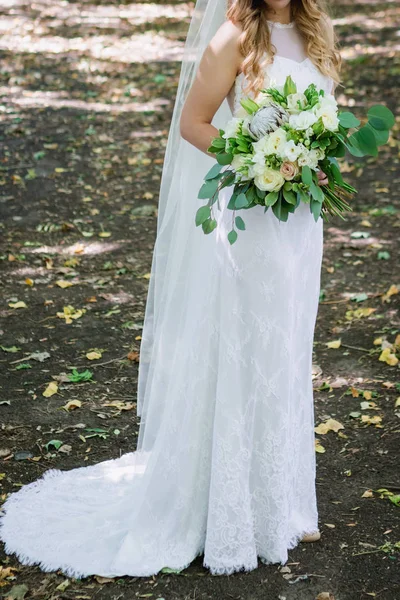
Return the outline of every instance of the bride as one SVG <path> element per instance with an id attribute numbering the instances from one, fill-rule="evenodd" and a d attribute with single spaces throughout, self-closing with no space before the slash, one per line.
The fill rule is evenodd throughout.
<path id="1" fill-rule="evenodd" d="M 222 210 L 217 230 L 206 236 L 194 223 L 199 186 L 215 159 L 207 151 L 212 139 L 240 106 L 240 99 L 273 82 L 280 86 L 290 74 L 301 92 L 312 82 L 329 93 L 339 81 L 340 57 L 336 49 L 332 23 L 319 0 L 233 0 L 227 8 L 224 0 L 197 0 L 187 40 L 163 169 L 155 244 L 142 339 L 138 388 L 139 437 L 136 451 L 94 465 L 67 470 L 51 469 L 7 498 L 0 516 L 0 537 L 8 554 L 14 553 L 24 565 L 38 564 L 43 571 L 61 570 L 68 576 L 150 576 L 165 568 L 184 570 L 198 555 L 204 555 L 203 564 L 215 575 L 255 569 L 259 562 L 285 564 L 289 550 L 300 542 L 319 539 L 315 481 L 314 423 L 311 371 L 314 328 L 318 306 L 323 234 L 321 218 L 317 223 L 304 202 L 284 224 L 257 205 L 246 214 L 246 228 L 231 247 L 225 234 L 231 227 L 231 216 L 226 206 L 232 189 L 225 188 L 220 197 Z M 324 173 L 319 172 L 320 186 L 328 183 Z"/>

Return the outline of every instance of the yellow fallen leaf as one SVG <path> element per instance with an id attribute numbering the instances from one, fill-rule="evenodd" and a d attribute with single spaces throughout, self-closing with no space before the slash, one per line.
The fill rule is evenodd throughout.
<path id="1" fill-rule="evenodd" d="M 326 345 L 327 347 L 333 349 L 338 349 L 341 345 L 341 339 L 339 339 L 326 343 Z"/>
<path id="2" fill-rule="evenodd" d="M 56 283 L 57 286 L 63 289 L 66 288 L 70 287 L 74 285 L 72 282 L 64 280 L 57 280 Z"/>
<path id="3" fill-rule="evenodd" d="M 74 267 L 78 265 L 79 264 L 79 260 L 80 259 L 72 257 L 74 258 L 67 259 L 64 263 L 64 266 L 69 267 Z"/>
<path id="4" fill-rule="evenodd" d="M 81 317 L 86 311 L 86 309 L 82 309 L 78 310 L 73 307 L 74 306 L 68 305 L 63 308 L 63 312 L 57 312 L 57 317 L 66 319 L 65 320 L 66 324 L 71 324 L 73 319 L 77 319 Z"/>
<path id="5" fill-rule="evenodd" d="M 101 358 L 102 356 L 103 355 L 99 352 L 97 351 L 94 351 L 86 353 L 86 358 L 90 360 L 96 360 Z"/>
<path id="6" fill-rule="evenodd" d="M 318 439 L 315 439 L 315 451 L 319 453 L 325 453 L 325 448 L 323 447 Z"/>
<path id="7" fill-rule="evenodd" d="M 399 361 L 395 354 L 391 352 L 391 348 L 385 348 L 380 355 L 379 360 L 386 363 L 391 366 L 393 366 L 397 365 Z"/>
<path id="8" fill-rule="evenodd" d="M 63 408 L 67 411 L 72 410 L 76 408 L 80 408 L 82 405 L 81 401 L 77 400 L 72 400 L 68 402 L 61 408 Z"/>
<path id="9" fill-rule="evenodd" d="M 32 286 L 34 285 L 34 281 L 32 279 L 28 278 L 26 278 L 25 281 L 26 284 L 31 287 Z"/>
<path id="10" fill-rule="evenodd" d="M 395 339 L 394 344 L 394 345 L 396 348 L 400 349 L 400 334 L 398 334 Z"/>
<path id="11" fill-rule="evenodd" d="M 382 296 L 382 302 L 389 302 L 391 296 L 399 293 L 399 289 L 395 285 L 391 285 L 387 292 Z"/>
<path id="12" fill-rule="evenodd" d="M 396 408 L 400 406 L 400 397 L 398 397 L 395 402 L 395 406 Z"/>
<path id="13" fill-rule="evenodd" d="M 373 493 L 372 490 L 366 490 L 362 495 L 362 496 L 360 497 L 365 498 L 373 497 Z"/>
<path id="14" fill-rule="evenodd" d="M 59 167 L 57 168 L 55 168 L 55 172 L 57 173 L 61 173 L 66 172 L 66 169 Z"/>
<path id="15" fill-rule="evenodd" d="M 345 316 L 347 320 L 358 319 L 365 317 L 367 317 L 374 313 L 377 309 L 375 308 L 358 308 L 360 309 L 351 310 L 346 312 Z"/>
<path id="16" fill-rule="evenodd" d="M 53 381 L 49 383 L 46 388 L 42 395 L 45 397 L 50 397 L 58 392 L 58 386 L 56 382 L 54 381 Z"/>
<path id="17" fill-rule="evenodd" d="M 367 415 L 362 415 L 361 418 L 361 422 L 365 423 L 369 425 L 372 424 L 376 425 L 380 423 L 382 421 L 382 417 L 381 417 L 377 415 L 373 416 Z"/>
<path id="18" fill-rule="evenodd" d="M 360 403 L 361 409 L 362 410 L 367 410 L 369 409 L 378 410 L 379 408 L 375 402 L 371 401 L 364 401 Z"/>
<path id="19" fill-rule="evenodd" d="M 14 303 L 9 303 L 9 307 L 14 309 L 27 308 L 27 306 L 25 302 L 21 301 L 18 301 Z"/>
<path id="20" fill-rule="evenodd" d="M 318 434 L 320 434 L 324 435 L 330 431 L 338 432 L 340 429 L 344 429 L 344 426 L 338 421 L 334 419 L 331 418 L 326 421 L 327 422 L 321 423 L 313 430 Z"/>
<path id="21" fill-rule="evenodd" d="M 98 235 L 103 238 L 107 238 L 111 236 L 111 232 L 101 231 Z"/>
<path id="22" fill-rule="evenodd" d="M 363 397 L 367 400 L 371 400 L 372 398 L 372 393 L 370 391 L 366 390 L 364 391 L 363 392 Z"/>
<path id="23" fill-rule="evenodd" d="M 373 341 L 374 346 L 375 345 L 381 345 L 383 341 L 383 338 L 381 337 L 377 338 Z"/>
<path id="24" fill-rule="evenodd" d="M 363 220 L 361 223 L 362 226 L 367 227 L 372 227 L 372 226 L 371 222 L 367 220 Z"/>
<path id="25" fill-rule="evenodd" d="M 325 523 L 325 526 L 329 528 L 335 528 L 335 525 L 333 524 Z"/>
<path id="26" fill-rule="evenodd" d="M 143 278 L 150 279 L 151 273 L 146 273 L 146 274 L 141 277 Z"/>

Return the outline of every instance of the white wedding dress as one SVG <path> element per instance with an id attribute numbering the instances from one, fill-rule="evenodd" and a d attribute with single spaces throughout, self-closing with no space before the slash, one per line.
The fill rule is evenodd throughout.
<path id="1" fill-rule="evenodd" d="M 180 199 L 193 205 L 190 222 L 178 224 L 197 238 L 203 252 L 192 252 L 190 242 L 182 255 L 182 275 L 175 290 L 170 290 L 165 319 L 157 324 L 157 338 L 149 365 L 146 393 L 152 399 L 141 419 L 140 432 L 141 450 L 93 465 L 69 470 L 49 469 L 42 477 L 10 495 L 2 508 L 0 534 L 6 553 L 14 553 L 23 564 L 38 564 L 45 572 L 59 569 L 69 576 L 150 576 L 165 567 L 181 570 L 190 564 L 197 555 L 204 554 L 203 564 L 215 575 L 257 568 L 257 556 L 264 563 L 286 563 L 289 552 L 304 534 L 318 530 L 315 478 L 314 423 L 311 371 L 314 327 L 318 307 L 323 234 L 322 219 L 316 223 L 307 205 L 302 204 L 285 224 L 259 206 L 243 212 L 246 228 L 231 247 L 226 237 L 231 228 L 232 212 L 227 209 L 218 214 L 219 227 L 208 236 L 194 226 L 194 214 L 199 205 L 197 184 L 193 186 L 193 197 Z M 312 82 L 330 92 L 333 82 L 319 71 L 305 55 L 295 24 L 271 24 L 272 40 L 278 52 L 273 64 L 266 69 L 266 83 L 282 84 L 290 73 L 300 92 Z M 229 98 L 233 109 L 237 108 L 242 94 L 243 76 L 239 74 Z M 220 197 L 221 207 L 226 207 L 231 189 L 225 189 Z M 173 298 L 186 298 L 178 307 Z M 201 283 L 208 278 L 207 295 Z"/>

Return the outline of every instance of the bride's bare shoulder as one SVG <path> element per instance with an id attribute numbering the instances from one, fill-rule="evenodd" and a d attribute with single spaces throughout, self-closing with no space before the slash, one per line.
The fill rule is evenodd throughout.
<path id="1" fill-rule="evenodd" d="M 228 47 L 232 48 L 239 49 L 239 39 L 242 32 L 240 25 L 236 24 L 230 20 L 225 20 L 220 26 L 216 32 L 211 42 L 212 45 L 217 48 L 224 48 Z"/>

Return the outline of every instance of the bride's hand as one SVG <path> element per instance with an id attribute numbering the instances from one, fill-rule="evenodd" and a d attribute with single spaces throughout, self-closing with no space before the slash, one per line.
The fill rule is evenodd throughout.
<path id="1" fill-rule="evenodd" d="M 318 170 L 320 171 L 317 171 L 318 181 L 319 179 L 318 184 L 319 186 L 328 185 L 329 181 L 327 176 L 322 170 Z"/>

